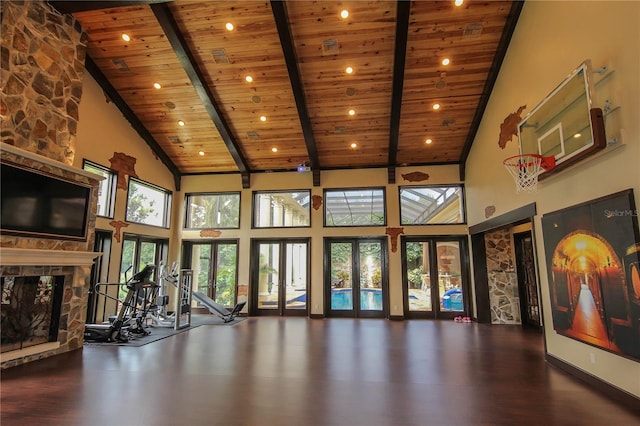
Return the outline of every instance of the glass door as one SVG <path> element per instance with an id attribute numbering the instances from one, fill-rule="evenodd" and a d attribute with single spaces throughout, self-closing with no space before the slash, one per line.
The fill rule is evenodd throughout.
<path id="1" fill-rule="evenodd" d="M 327 316 L 348 317 L 386 317 L 388 310 L 386 269 L 386 239 L 325 239 L 325 252 L 328 258 L 328 269 L 325 273 L 325 277 L 329 277 L 329 281 L 325 283 Z"/>
<path id="2" fill-rule="evenodd" d="M 252 315 L 291 315 L 306 316 L 308 312 L 309 250 L 309 243 L 308 239 L 287 240 L 252 240 L 252 277 L 251 281 L 252 293 Z"/>
<path id="3" fill-rule="evenodd" d="M 183 268 L 193 270 L 193 290 L 204 294 L 219 304 L 232 309 L 236 302 L 237 284 L 237 260 L 238 246 L 237 241 L 216 241 L 203 243 L 197 242 L 185 242 L 183 249 L 184 256 L 183 263 Z M 197 307 L 197 300 L 192 303 Z"/>
<path id="4" fill-rule="evenodd" d="M 466 240 L 462 237 L 442 238 L 402 237 L 404 309 L 405 317 L 412 318 L 451 318 L 459 316 L 463 317 L 469 315 L 469 310 L 465 302 L 469 299 L 466 293 L 466 283 L 468 267 L 468 261 L 466 255 Z"/>

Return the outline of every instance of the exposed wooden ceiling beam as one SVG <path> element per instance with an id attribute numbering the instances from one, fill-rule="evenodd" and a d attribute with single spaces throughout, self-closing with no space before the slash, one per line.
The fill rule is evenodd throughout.
<path id="1" fill-rule="evenodd" d="M 525 1 L 514 1 L 509 12 L 496 53 L 487 78 L 475 113 L 461 154 L 459 168 L 460 181 L 465 181 L 465 174 L 466 162 L 484 114 L 492 91 L 497 80 L 500 69 L 508 48 Z"/>
<path id="2" fill-rule="evenodd" d="M 49 1 L 48 3 L 61 13 L 68 14 L 111 8 L 133 6 L 158 3 L 163 3 L 173 1 L 173 0 L 136 0 L 122 1 L 110 0 L 108 1 Z"/>
<path id="3" fill-rule="evenodd" d="M 309 158 L 311 169 L 313 176 L 313 186 L 320 186 L 320 166 L 315 139 L 308 111 L 302 82 L 298 66 L 298 62 L 292 37 L 285 4 L 284 1 L 271 1 L 271 5 L 287 67 L 290 81 L 294 96 Z"/>
<path id="4" fill-rule="evenodd" d="M 398 1 L 397 5 L 394 62 L 391 108 L 390 128 L 388 154 L 388 184 L 395 184 L 396 180 L 395 176 L 401 113 L 403 92 L 404 76 L 410 12 L 411 1 Z"/>
<path id="5" fill-rule="evenodd" d="M 242 176 L 242 188 L 250 188 L 250 170 L 238 144 L 231 131 L 207 84 L 194 56 L 190 50 L 167 4 L 163 3 L 151 4 L 152 10 L 174 50 L 179 60 L 210 117 L 214 123 Z"/>
<path id="6" fill-rule="evenodd" d="M 87 70 L 101 87 L 107 96 L 114 104 L 146 143 L 173 175 L 176 191 L 180 191 L 181 185 L 181 172 L 169 157 L 159 145 L 155 139 L 117 91 L 98 67 L 89 56 L 86 56 L 85 65 Z"/>

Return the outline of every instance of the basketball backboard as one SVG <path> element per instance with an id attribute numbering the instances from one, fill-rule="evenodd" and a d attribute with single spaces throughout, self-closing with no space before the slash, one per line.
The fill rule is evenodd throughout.
<path id="1" fill-rule="evenodd" d="M 564 168 L 605 147 L 606 143 L 602 113 L 600 109 L 593 107 L 593 86 L 591 78 L 592 71 L 590 61 L 586 60 L 577 68 L 530 112 L 522 120 L 518 126 L 518 134 L 521 154 L 538 154 L 545 157 L 554 156 L 556 163 L 555 169 L 544 172 L 540 175 L 540 179 Z"/>

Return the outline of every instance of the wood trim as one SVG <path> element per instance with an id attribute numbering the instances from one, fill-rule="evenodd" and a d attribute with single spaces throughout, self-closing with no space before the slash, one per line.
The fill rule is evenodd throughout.
<path id="1" fill-rule="evenodd" d="M 284 56 L 295 101 L 301 125 L 313 175 L 313 186 L 320 186 L 320 166 L 315 139 L 307 106 L 306 99 L 298 65 L 298 62 L 292 37 L 285 2 L 283 1 L 271 1 L 271 6 Z"/>
<path id="2" fill-rule="evenodd" d="M 395 174 L 400 126 L 404 80 L 404 76 L 406 57 L 406 50 L 408 35 L 411 2 L 403 1 L 399 1 L 397 5 L 394 62 L 392 89 L 391 109 L 388 157 L 388 184 L 395 184 L 396 179 Z"/>
<path id="3" fill-rule="evenodd" d="M 175 52 L 178 59 L 189 78 L 197 94 L 219 133 L 242 175 L 243 188 L 248 188 L 250 170 L 238 144 L 231 131 L 207 84 L 194 56 L 190 50 L 167 4 L 160 3 L 151 5 L 152 10 Z"/>
<path id="4" fill-rule="evenodd" d="M 172 0 L 139 0 L 119 1 L 115 0 L 103 1 L 79 1 L 50 1 L 49 4 L 53 6 L 57 11 L 63 14 L 70 14 L 74 13 L 121 7 L 136 6 L 147 4 L 164 3 L 174 1 Z"/>
<path id="5" fill-rule="evenodd" d="M 390 315 L 388 319 L 391 321 L 403 321 L 405 320 L 404 316 L 400 315 Z"/>
<path id="6" fill-rule="evenodd" d="M 498 77 L 499 72 L 507 51 L 525 1 L 514 1 L 512 4 L 492 65 L 486 80 L 478 106 L 474 115 L 460 159 L 459 170 L 461 182 L 465 180 L 465 170 L 466 164 L 472 145 L 477 133 L 489 100 L 493 89 Z"/>
<path id="7" fill-rule="evenodd" d="M 640 398 L 624 390 L 614 386 L 606 382 L 598 377 L 570 364 L 551 354 L 545 352 L 545 360 L 553 366 L 585 382 L 599 392 L 610 398 L 621 402 L 626 405 L 635 406 L 640 402 Z"/>
<path id="8" fill-rule="evenodd" d="M 325 315 L 323 314 L 310 314 L 309 317 L 311 319 L 324 319 L 325 317 Z"/>
<path id="9" fill-rule="evenodd" d="M 127 121 L 131 124 L 134 129 L 173 175 L 174 179 L 175 190 L 180 192 L 181 182 L 181 172 L 157 142 L 153 136 L 117 91 L 98 67 L 88 55 L 85 62 L 85 67 L 100 86 L 107 96 L 121 112 Z"/>
<path id="10" fill-rule="evenodd" d="M 536 207 L 536 203 L 534 202 L 511 211 L 491 219 L 469 227 L 469 234 L 472 235 L 482 233 L 486 231 L 510 224 L 516 224 L 517 222 L 529 219 L 536 215 L 537 212 Z"/>

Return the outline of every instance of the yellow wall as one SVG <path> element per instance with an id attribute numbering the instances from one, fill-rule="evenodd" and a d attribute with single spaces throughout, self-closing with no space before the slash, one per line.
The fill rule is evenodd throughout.
<path id="1" fill-rule="evenodd" d="M 610 1 L 572 2 L 527 1 L 525 5 L 469 157 L 466 179 L 469 225 L 484 222 L 484 208 L 493 204 L 496 208 L 496 216 L 533 202 L 538 206 L 534 224 L 548 353 L 639 397 L 640 395 L 640 364 L 556 334 L 553 330 L 541 222 L 541 216 L 550 212 L 633 187 L 637 204 L 640 196 L 640 2 L 616 2 Z M 623 128 L 625 145 L 552 176 L 540 183 L 536 195 L 516 195 L 513 180 L 501 164 L 504 158 L 518 153 L 518 144 L 515 136 L 503 151 L 498 145 L 500 125 L 508 114 L 527 104 L 523 116 L 533 108 L 585 59 L 591 59 L 594 68 L 606 65 L 613 71 L 605 94 L 603 88 L 596 91 L 597 106 L 602 107 L 607 96 L 620 109 L 611 115 L 616 126 Z"/>

